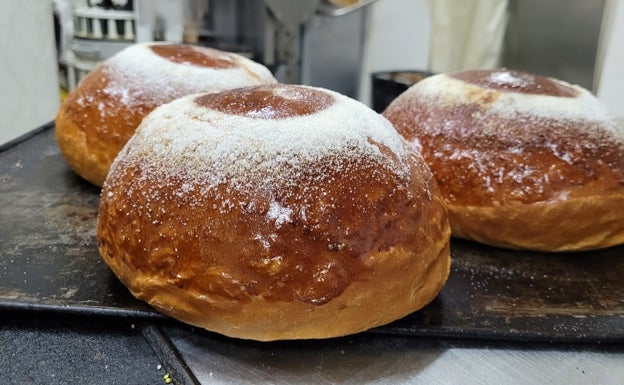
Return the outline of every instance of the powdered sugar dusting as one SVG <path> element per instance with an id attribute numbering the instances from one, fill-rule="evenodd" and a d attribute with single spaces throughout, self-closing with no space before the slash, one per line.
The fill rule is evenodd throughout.
<path id="1" fill-rule="evenodd" d="M 293 209 L 280 205 L 280 203 L 274 200 L 270 202 L 269 209 L 267 215 L 267 219 L 275 221 L 275 225 L 278 229 L 282 225 L 291 221 L 291 216 L 293 212 Z"/>
<path id="2" fill-rule="evenodd" d="M 226 53 L 238 64 L 230 68 L 215 68 L 176 63 L 154 53 L 150 47 L 159 43 L 143 43 L 130 46 L 109 59 L 103 65 L 104 72 L 111 79 L 102 91 L 127 107 L 132 107 L 136 104 L 158 105 L 165 101 L 169 101 L 181 96 L 201 92 L 213 92 L 256 84 L 272 83 L 276 82 L 269 70 L 265 67 L 246 58 L 232 53 Z M 206 55 L 214 55 L 214 51 L 199 47 L 194 48 L 200 52 L 206 49 Z M 86 100 L 81 102 L 90 102 Z"/>
<path id="3" fill-rule="evenodd" d="M 521 87 L 525 85 L 525 81 L 521 78 L 516 76 L 512 76 L 511 72 L 505 71 L 497 71 L 490 74 L 490 80 L 494 83 L 503 84 L 507 84 L 511 85 L 515 87 Z"/>
<path id="4" fill-rule="evenodd" d="M 372 161 L 396 174 L 405 176 L 409 174 L 409 157 L 413 154 L 409 145 L 386 119 L 357 101 L 328 90 L 314 89 L 331 95 L 334 101 L 332 105 L 311 115 L 296 116 L 280 119 L 265 119 L 230 114 L 198 106 L 195 102 L 196 95 L 182 98 L 158 108 L 146 117 L 134 137 L 130 140 L 113 165 L 111 173 L 118 167 L 123 167 L 124 163 L 139 164 L 152 175 L 183 177 L 188 184 L 209 188 L 226 184 L 239 191 L 258 189 L 265 191 L 279 191 L 296 181 L 298 175 L 309 171 L 309 167 L 320 159 L 328 159 L 330 168 L 339 169 L 364 160 Z M 270 208 L 266 216 L 278 225 L 287 223 L 292 212 L 290 208 L 279 206 L 276 202 Z M 275 87 L 275 91 L 287 97 L 296 97 L 296 92 Z M 326 177 L 322 169 L 314 171 L 320 184 Z M 393 155 L 384 155 L 389 150 Z"/>
<path id="5" fill-rule="evenodd" d="M 554 79 L 550 80 L 577 90 L 577 97 L 555 97 L 547 95 L 521 93 L 517 92 L 503 92 L 492 90 L 484 90 L 479 87 L 454 78 L 446 74 L 441 74 L 424 79 L 406 92 L 406 99 L 411 97 L 429 100 L 429 103 L 438 103 L 444 105 L 465 104 L 471 94 L 481 105 L 480 113 L 497 115 L 503 118 L 512 120 L 521 116 L 536 119 L 549 119 L 590 122 L 595 122 L 599 124 L 586 124 L 580 126 L 595 132 L 585 132 L 593 135 L 602 136 L 606 133 L 612 136 L 618 141 L 624 141 L 624 129 L 615 118 L 599 100 L 588 91 L 578 86 Z M 514 82 L 514 78 L 504 72 L 496 72 L 491 75 L 495 81 Z M 501 132 L 490 132 L 494 135 L 501 135 Z"/>
<path id="6" fill-rule="evenodd" d="M 296 102 L 305 99 L 305 93 L 303 92 L 304 88 L 296 87 L 278 87 L 273 90 L 273 92 L 275 95 L 287 100 L 295 101 Z"/>

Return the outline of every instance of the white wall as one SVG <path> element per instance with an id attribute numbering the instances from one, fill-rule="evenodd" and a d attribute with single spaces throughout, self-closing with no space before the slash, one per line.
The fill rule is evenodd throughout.
<path id="1" fill-rule="evenodd" d="M 603 25 L 596 66 L 595 87 L 597 96 L 613 114 L 617 116 L 624 122 L 624 4 L 624 0 L 607 0 L 605 8 Z"/>
<path id="2" fill-rule="evenodd" d="M 375 72 L 397 70 L 428 70 L 430 48 L 431 24 L 427 0 L 379 0 L 372 4 L 371 22 L 364 60 L 359 99 L 366 104 L 371 105 L 371 74 Z"/>
<path id="3" fill-rule="evenodd" d="M 1 0 L 0 5 L 0 144 L 11 140 L 37 127 L 54 119 L 60 103 L 56 53 L 54 38 L 52 3 L 46 0 Z"/>

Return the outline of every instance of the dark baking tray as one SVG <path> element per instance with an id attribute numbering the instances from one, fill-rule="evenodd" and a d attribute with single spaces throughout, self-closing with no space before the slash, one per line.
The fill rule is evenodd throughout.
<path id="1" fill-rule="evenodd" d="M 437 298 L 428 306 L 389 325 L 377 328 L 370 332 L 398 335 L 507 340 L 567 342 L 624 343 L 624 246 L 589 252 L 556 254 L 512 251 L 488 247 L 467 241 L 452 240 L 452 270 L 449 280 Z M 25 137 L 0 147 L 0 312 L 22 311 L 29 312 L 60 312 L 66 315 L 87 316 L 129 317 L 170 322 L 143 303 L 134 299 L 99 258 L 95 237 L 95 227 L 100 190 L 77 177 L 66 164 L 55 143 L 53 124 L 48 124 Z"/>

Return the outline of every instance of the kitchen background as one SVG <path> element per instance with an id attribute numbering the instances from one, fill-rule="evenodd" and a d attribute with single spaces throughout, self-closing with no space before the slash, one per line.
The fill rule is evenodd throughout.
<path id="1" fill-rule="evenodd" d="M 198 43 L 244 54 L 268 66 L 280 81 L 308 84 L 333 89 L 372 105 L 372 75 L 383 71 L 412 70 L 439 72 L 475 68 L 506 67 L 559 78 L 586 87 L 596 94 L 616 116 L 624 117 L 624 5 L 620 0 L 185 0 L 3 0 L 0 6 L 0 145 L 54 119 L 63 94 L 75 86 L 85 74 L 99 62 L 136 41 L 158 40 Z"/>

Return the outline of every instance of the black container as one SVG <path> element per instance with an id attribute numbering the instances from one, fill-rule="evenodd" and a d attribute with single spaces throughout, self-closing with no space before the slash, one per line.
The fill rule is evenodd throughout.
<path id="1" fill-rule="evenodd" d="M 377 72 L 372 74 L 372 107 L 376 112 L 380 113 L 398 96 L 411 86 L 424 78 L 432 75 L 433 73 L 425 71 L 417 71 L 408 70 L 404 71 Z"/>

